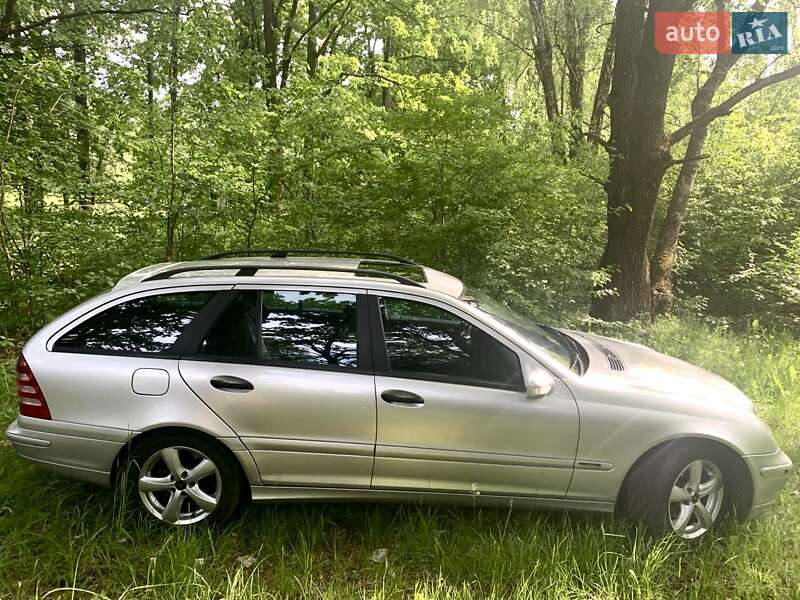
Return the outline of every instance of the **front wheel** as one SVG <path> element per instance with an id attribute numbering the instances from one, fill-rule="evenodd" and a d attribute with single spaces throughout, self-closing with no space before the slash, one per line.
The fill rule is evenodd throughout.
<path id="1" fill-rule="evenodd" d="M 708 459 L 697 459 L 686 465 L 676 479 L 670 491 L 669 506 L 669 519 L 672 530 L 682 538 L 693 539 L 701 536 L 712 529 L 721 515 L 725 497 L 725 487 L 724 478 L 720 469 L 714 462 Z"/>
<path id="2" fill-rule="evenodd" d="M 732 512 L 736 495 L 736 477 L 728 456 L 717 448 L 698 444 L 681 447 L 665 447 L 637 464 L 631 474 L 622 498 L 623 506 L 629 517 L 644 524 L 651 531 L 658 534 L 671 532 L 684 539 L 696 539 L 716 529 Z"/>
<path id="3" fill-rule="evenodd" d="M 129 474 L 129 481 L 144 508 L 154 517 L 168 524 L 184 526 L 203 521 L 223 522 L 233 515 L 240 503 L 242 494 L 241 478 L 234 458 L 228 453 L 200 436 L 165 434 L 150 438 L 134 448 Z"/>

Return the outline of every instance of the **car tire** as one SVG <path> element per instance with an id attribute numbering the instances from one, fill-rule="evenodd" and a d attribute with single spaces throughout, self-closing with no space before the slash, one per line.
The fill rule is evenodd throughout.
<path id="1" fill-rule="evenodd" d="M 731 462 L 730 456 L 723 450 L 711 444 L 699 443 L 675 443 L 668 444 L 644 457 L 635 465 L 625 484 L 621 500 L 623 513 L 632 520 L 643 525 L 654 535 L 672 533 L 684 539 L 696 539 L 716 530 L 732 513 L 738 497 L 737 473 Z"/>
<path id="2" fill-rule="evenodd" d="M 230 452 L 202 436 L 189 433 L 177 433 L 165 432 L 148 437 L 132 448 L 127 470 L 127 486 L 131 494 L 150 515 L 166 524 L 182 526 L 204 521 L 209 523 L 220 524 L 230 519 L 237 511 L 242 501 L 244 486 L 240 467 Z"/>

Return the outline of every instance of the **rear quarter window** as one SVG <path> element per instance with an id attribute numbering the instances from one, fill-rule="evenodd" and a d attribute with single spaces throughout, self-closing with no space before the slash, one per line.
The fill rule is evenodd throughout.
<path id="1" fill-rule="evenodd" d="M 168 354 L 180 335 L 215 293 L 210 291 L 197 291 L 155 295 L 134 299 L 112 306 L 77 325 L 54 343 L 54 350 L 129 354 Z"/>

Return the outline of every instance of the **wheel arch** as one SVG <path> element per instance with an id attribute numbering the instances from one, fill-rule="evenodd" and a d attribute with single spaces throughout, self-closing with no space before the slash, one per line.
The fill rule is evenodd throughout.
<path id="1" fill-rule="evenodd" d="M 127 465 L 135 448 L 148 440 L 160 435 L 189 435 L 201 438 L 211 444 L 230 457 L 238 470 L 240 478 L 246 497 L 250 498 L 250 479 L 237 454 L 231 448 L 214 436 L 202 430 L 189 427 L 175 426 L 164 426 L 149 429 L 131 437 L 119 450 L 112 464 L 110 479 L 112 487 L 116 487 L 120 474 L 124 472 L 123 465 Z"/>
<path id="2" fill-rule="evenodd" d="M 691 435 L 672 438 L 656 443 L 639 456 L 628 469 L 619 488 L 616 500 L 617 511 L 625 508 L 625 499 L 633 476 L 639 468 L 656 458 L 658 454 L 672 447 L 696 446 L 700 448 L 710 448 L 722 453 L 726 460 L 726 464 L 722 467 L 727 471 L 725 475 L 732 476 L 735 482 L 735 507 L 737 519 L 744 520 L 749 512 L 753 502 L 754 486 L 751 473 L 741 453 L 735 447 L 720 439 L 695 435 Z"/>

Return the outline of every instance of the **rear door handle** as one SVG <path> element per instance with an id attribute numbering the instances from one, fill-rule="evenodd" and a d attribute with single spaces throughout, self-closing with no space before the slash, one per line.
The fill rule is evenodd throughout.
<path id="1" fill-rule="evenodd" d="M 386 402 L 392 404 L 414 405 L 419 406 L 424 405 L 424 399 L 415 393 L 403 390 L 386 390 L 381 393 L 381 398 Z"/>
<path id="2" fill-rule="evenodd" d="M 214 376 L 210 381 L 211 386 L 222 391 L 249 391 L 255 389 L 252 383 L 244 379 L 235 376 L 227 375 Z"/>

